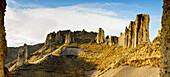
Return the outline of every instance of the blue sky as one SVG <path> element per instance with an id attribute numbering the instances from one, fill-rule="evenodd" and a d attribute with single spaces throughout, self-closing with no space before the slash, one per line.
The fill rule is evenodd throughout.
<path id="1" fill-rule="evenodd" d="M 76 30 L 80 30 L 84 29 L 88 31 L 93 31 L 97 32 L 99 27 L 102 27 L 105 31 L 105 35 L 114 35 L 119 36 L 120 32 L 124 32 L 125 26 L 128 26 L 130 21 L 134 21 L 136 19 L 136 15 L 141 13 L 150 15 L 150 40 L 152 41 L 157 35 L 157 31 L 160 30 L 161 26 L 161 21 L 163 0 L 7 0 L 7 10 L 5 19 L 6 23 L 5 24 L 7 32 L 8 47 L 9 46 L 19 46 L 24 44 L 22 43 L 34 44 L 44 42 L 47 34 L 53 31 L 63 30 L 67 29 L 71 29 L 72 31 Z"/>

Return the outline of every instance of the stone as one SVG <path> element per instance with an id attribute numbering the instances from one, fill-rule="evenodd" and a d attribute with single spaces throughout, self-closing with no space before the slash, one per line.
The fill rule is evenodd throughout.
<path id="1" fill-rule="evenodd" d="M 121 32 L 119 39 L 118 38 L 118 43 L 119 45 L 124 47 L 125 48 L 135 47 L 139 44 L 145 42 L 149 42 L 149 15 L 145 14 L 139 14 L 136 16 L 136 20 L 135 21 L 131 21 L 129 25 L 130 26 L 125 28 L 125 32 L 122 34 Z"/>
<path id="2" fill-rule="evenodd" d="M 22 48 L 25 46 L 20 46 L 18 47 L 7 47 L 8 53 L 7 51 L 7 56 L 5 62 L 5 64 L 7 64 L 17 59 L 18 57 L 18 53 L 20 48 L 22 47 Z M 44 43 L 38 43 L 40 44 L 31 45 L 27 45 L 27 47 L 29 54 L 28 52 L 28 57 L 30 57 L 34 52 L 38 50 L 44 46 Z M 8 67 L 7 66 L 7 68 L 8 68 Z"/>
<path id="3" fill-rule="evenodd" d="M 161 70 L 160 73 L 160 77 L 170 77 L 170 71 L 167 70 L 170 70 L 170 56 L 169 58 L 170 52 L 170 0 L 164 0 L 163 9 L 162 23 L 161 28 L 161 35 L 160 33 L 161 41 L 161 48 L 160 52 L 161 50 L 161 56 L 162 54 L 161 59 L 161 68 L 160 66 Z"/>
<path id="4" fill-rule="evenodd" d="M 56 43 L 56 39 L 57 35 L 55 32 L 51 32 L 53 33 L 48 34 L 46 38 L 45 45 L 45 46 L 49 47 L 48 48 L 52 46 L 52 44 L 55 44 Z"/>
<path id="5" fill-rule="evenodd" d="M 104 30 L 101 28 L 99 28 L 99 31 L 96 38 L 96 42 L 99 43 L 104 43 L 105 41 Z"/>
<path id="6" fill-rule="evenodd" d="M 71 37 L 72 39 L 71 34 L 71 33 L 70 31 L 67 35 L 66 33 L 65 40 L 65 44 L 70 44 L 71 42 Z M 83 29 L 83 31 L 84 31 L 84 30 Z"/>
<path id="7" fill-rule="evenodd" d="M 56 45 L 64 44 L 65 42 L 66 35 L 70 33 L 71 35 L 71 31 L 69 30 L 66 30 L 62 31 L 58 31 L 57 33 L 53 32 L 47 35 L 46 39 L 45 46 L 47 46 L 48 49 L 49 47 L 53 50 L 54 50 Z"/>
<path id="8" fill-rule="evenodd" d="M 161 35 L 161 30 L 158 30 L 158 37 L 162 36 Z"/>
<path id="9" fill-rule="evenodd" d="M 4 0 L 0 0 L 0 53 L 1 57 L 0 58 L 0 77 L 5 77 L 4 68 L 5 70 L 4 65 L 4 64 L 7 52 L 7 47 L 6 40 L 5 36 L 6 36 L 4 24 L 4 14 L 6 6 L 6 1 Z"/>
<path id="10" fill-rule="evenodd" d="M 97 33 L 93 32 L 88 32 L 83 29 L 82 31 L 76 31 L 72 32 L 69 30 L 65 30 L 61 31 L 61 30 L 57 32 L 58 33 L 53 32 L 47 35 L 45 43 L 45 45 L 48 49 L 50 46 L 53 48 L 52 46 L 56 47 L 54 46 L 59 45 L 61 45 L 67 43 L 89 43 L 96 38 Z"/>
<path id="11" fill-rule="evenodd" d="M 160 36 L 161 31 L 159 29 L 158 31 L 158 36 L 157 37 L 153 39 L 152 43 L 155 44 L 160 44 L 160 39 L 161 41 Z"/>
<path id="12" fill-rule="evenodd" d="M 26 63 L 27 63 L 28 55 L 28 49 L 26 44 L 24 44 L 24 47 L 22 47 L 19 49 L 17 62 L 17 66 L 20 66 Z"/>
<path id="13" fill-rule="evenodd" d="M 116 36 L 110 36 L 109 39 L 108 45 L 110 46 L 118 43 L 118 37 Z"/>
<path id="14" fill-rule="evenodd" d="M 10 74 L 9 73 L 7 69 L 6 71 L 5 65 L 5 61 L 7 54 L 7 49 L 6 36 L 4 24 L 4 18 L 5 14 L 4 14 L 6 7 L 6 0 L 0 0 L 0 77 L 9 77 Z"/>

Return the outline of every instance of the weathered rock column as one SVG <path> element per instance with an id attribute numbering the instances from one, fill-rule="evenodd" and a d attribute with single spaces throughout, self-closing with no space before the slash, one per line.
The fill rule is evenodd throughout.
<path id="1" fill-rule="evenodd" d="M 128 39 L 129 41 L 129 30 L 126 26 L 125 31 L 125 36 L 124 41 L 125 39 L 124 43 L 125 43 L 123 47 L 128 48 L 128 43 L 129 45 L 128 41 L 129 43 Z"/>
<path id="2" fill-rule="evenodd" d="M 5 70 L 4 72 L 5 66 L 4 65 L 6 56 L 7 54 L 7 47 L 6 40 L 5 36 L 6 36 L 4 24 L 4 14 L 6 7 L 6 1 L 4 0 L 0 0 L 0 77 L 5 77 Z"/>
<path id="3" fill-rule="evenodd" d="M 20 48 L 18 54 L 18 58 L 17 65 L 20 66 L 26 63 L 27 63 L 28 55 L 28 48 L 26 44 L 24 44 L 24 46 Z"/>
<path id="4" fill-rule="evenodd" d="M 110 36 L 110 38 L 108 40 L 108 45 L 110 46 L 118 43 L 118 37 L 116 36 Z"/>
<path id="5" fill-rule="evenodd" d="M 105 41 L 104 30 L 101 28 L 99 28 L 99 31 L 96 38 L 97 39 L 96 42 L 99 43 L 104 43 Z"/>
<path id="6" fill-rule="evenodd" d="M 65 44 L 70 44 L 71 42 L 71 33 L 70 31 L 67 35 L 66 33 L 65 40 Z"/>
<path id="7" fill-rule="evenodd" d="M 139 44 L 145 42 L 149 42 L 149 19 L 150 21 L 149 15 L 145 14 L 139 14 L 136 16 L 136 20 L 135 21 L 131 21 L 128 28 L 126 26 L 125 31 L 124 33 L 120 35 L 119 39 L 119 43 L 118 43 L 119 45 L 124 47 L 125 48 L 135 47 Z"/>
<path id="8" fill-rule="evenodd" d="M 161 60 L 161 71 L 160 76 L 163 77 L 170 77 L 170 0 L 164 0 L 163 11 L 162 21 L 161 32 L 161 55 L 162 53 Z"/>

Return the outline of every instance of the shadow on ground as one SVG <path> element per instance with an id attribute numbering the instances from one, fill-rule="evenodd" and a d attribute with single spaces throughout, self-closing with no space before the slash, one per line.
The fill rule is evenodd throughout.
<path id="1" fill-rule="evenodd" d="M 19 66 L 16 70 L 12 71 L 11 72 L 12 76 L 15 77 L 87 77 L 87 74 L 86 76 L 85 71 L 91 70 L 94 69 L 95 66 L 91 63 L 88 63 L 82 59 L 78 57 L 72 57 L 71 59 L 69 55 L 69 57 L 65 56 L 59 56 L 49 55 L 47 59 L 39 64 L 34 64 L 36 65 L 30 64 L 24 65 L 20 67 Z"/>

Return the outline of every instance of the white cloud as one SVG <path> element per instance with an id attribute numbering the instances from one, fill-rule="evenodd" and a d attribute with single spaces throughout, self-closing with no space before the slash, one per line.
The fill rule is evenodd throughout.
<path id="1" fill-rule="evenodd" d="M 97 32 L 99 27 L 101 27 L 105 30 L 105 34 L 114 35 L 120 35 L 118 34 L 122 31 L 124 31 L 125 25 L 128 25 L 129 21 L 130 20 L 125 19 L 121 19 L 113 17 L 110 16 L 116 16 L 117 14 L 113 12 L 104 10 L 103 9 L 83 8 L 81 7 L 71 6 L 69 7 L 47 8 L 33 9 L 18 9 L 7 7 L 7 10 L 5 18 L 5 24 L 7 32 L 8 47 L 9 46 L 18 46 L 23 44 L 24 43 L 33 44 L 37 43 L 44 42 L 47 34 L 53 31 L 63 30 L 70 29 L 73 31 L 76 30 L 80 30 L 84 29 L 88 31 L 93 31 Z"/>

